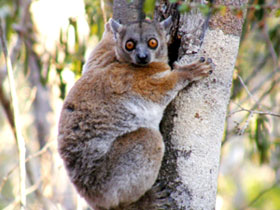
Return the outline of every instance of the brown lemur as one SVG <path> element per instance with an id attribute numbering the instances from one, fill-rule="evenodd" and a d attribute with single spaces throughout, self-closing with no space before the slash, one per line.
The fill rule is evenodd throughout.
<path id="1" fill-rule="evenodd" d="M 140 23 L 136 22 L 127 25 L 123 25 L 112 19 L 108 23 L 102 39 L 90 56 L 84 68 L 83 74 L 68 94 L 64 103 L 60 117 L 58 141 L 59 151 L 71 180 L 80 194 L 94 210 L 109 209 L 162 209 L 160 204 L 153 206 L 138 206 L 134 205 L 145 193 L 151 189 L 158 175 L 164 153 L 164 143 L 159 129 L 159 125 L 166 107 L 179 91 L 185 87 L 192 81 L 208 76 L 212 70 L 211 60 L 202 58 L 196 62 L 186 65 L 176 65 L 172 71 L 168 63 L 167 51 L 168 33 L 172 22 L 171 17 L 161 22 L 144 20 Z M 129 208 L 133 205 L 137 207 Z"/>

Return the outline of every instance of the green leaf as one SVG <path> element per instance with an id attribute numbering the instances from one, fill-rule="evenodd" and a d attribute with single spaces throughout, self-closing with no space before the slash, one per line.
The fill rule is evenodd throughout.
<path id="1" fill-rule="evenodd" d="M 256 120 L 256 126 L 255 137 L 255 141 L 260 157 L 260 162 L 263 163 L 268 161 L 269 157 L 270 142 L 269 141 L 269 133 L 267 125 L 268 120 L 266 116 L 262 115 L 259 115 Z"/>
<path id="2" fill-rule="evenodd" d="M 277 9 L 275 13 L 275 17 L 280 17 L 280 8 L 278 9 Z"/>
<path id="3" fill-rule="evenodd" d="M 189 12 L 191 8 L 185 3 L 181 4 L 178 8 L 179 12 L 181 13 L 185 12 Z"/>
<path id="4" fill-rule="evenodd" d="M 201 5 L 199 8 L 201 13 L 206 16 L 207 15 L 208 15 L 210 8 L 208 5 Z"/>
<path id="5" fill-rule="evenodd" d="M 146 15 L 147 16 L 151 18 L 153 17 L 154 10 L 155 6 L 155 2 L 157 1 L 153 0 L 148 1 L 146 0 L 144 4 L 144 11 Z"/>
<path id="6" fill-rule="evenodd" d="M 254 7 L 256 10 L 260 10 L 261 8 L 262 7 L 258 4 L 256 5 L 254 5 Z"/>

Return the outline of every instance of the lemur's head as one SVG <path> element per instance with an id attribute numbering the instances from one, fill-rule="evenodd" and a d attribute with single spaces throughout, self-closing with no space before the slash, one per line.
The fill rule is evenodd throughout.
<path id="1" fill-rule="evenodd" d="M 116 43 L 115 49 L 118 60 L 125 62 L 132 63 L 138 65 L 146 65 L 152 62 L 168 62 L 168 54 L 167 49 L 168 35 L 172 22 L 171 16 L 165 20 L 161 22 L 145 20 L 141 21 L 141 23 L 137 22 L 134 22 L 128 25 L 123 25 L 112 19 L 110 21 L 111 28 L 113 32 Z"/>

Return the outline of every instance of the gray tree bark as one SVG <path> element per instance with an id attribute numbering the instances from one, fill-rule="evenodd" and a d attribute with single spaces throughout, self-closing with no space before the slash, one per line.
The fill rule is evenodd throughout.
<path id="1" fill-rule="evenodd" d="M 202 210 L 215 209 L 217 187 L 217 183 L 221 142 L 224 130 L 227 106 L 229 101 L 233 70 L 238 51 L 241 32 L 242 30 L 243 18 L 237 16 L 228 8 L 225 15 L 214 14 L 209 21 L 209 29 L 205 30 L 205 18 L 195 7 L 189 14 L 179 14 L 176 10 L 176 4 L 171 4 L 166 0 L 160 0 L 156 9 L 155 18 L 159 20 L 164 19 L 172 14 L 174 25 L 171 32 L 171 40 L 169 52 L 171 63 L 177 60 L 180 64 L 188 63 L 202 56 L 211 57 L 216 67 L 214 72 L 210 77 L 195 83 L 180 92 L 176 99 L 168 106 L 161 124 L 161 130 L 165 140 L 166 150 L 159 176 L 157 182 L 165 185 L 171 192 L 170 196 L 173 201 L 169 209 L 174 210 L 189 209 Z M 117 0 L 113 3 L 120 7 L 114 7 L 114 18 L 123 20 L 123 22 L 130 19 L 131 12 L 136 17 L 135 13 L 137 9 L 130 9 L 127 14 L 123 7 L 126 1 Z M 247 0 L 234 1 L 235 0 L 216 0 L 215 5 L 223 4 L 227 6 L 231 6 L 241 8 L 247 3 Z M 138 0 L 131 3 L 126 8 L 137 8 Z M 203 3 L 203 0 L 198 0 L 194 3 Z"/>

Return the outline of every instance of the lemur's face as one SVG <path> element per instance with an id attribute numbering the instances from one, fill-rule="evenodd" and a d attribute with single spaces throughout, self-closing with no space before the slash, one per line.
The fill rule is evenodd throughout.
<path id="1" fill-rule="evenodd" d="M 142 21 L 141 25 L 138 23 L 134 23 L 127 26 L 122 25 L 111 19 L 111 27 L 115 37 L 116 41 L 116 49 L 117 58 L 121 61 L 132 63 L 138 65 L 146 65 L 152 62 L 167 62 L 167 40 L 168 42 L 167 34 L 171 25 L 171 18 L 161 22 Z"/>

